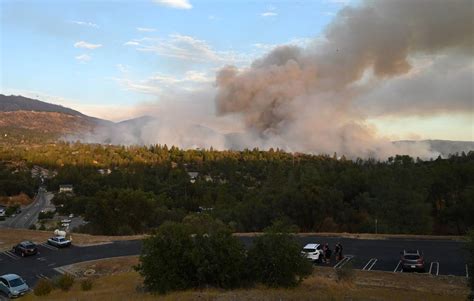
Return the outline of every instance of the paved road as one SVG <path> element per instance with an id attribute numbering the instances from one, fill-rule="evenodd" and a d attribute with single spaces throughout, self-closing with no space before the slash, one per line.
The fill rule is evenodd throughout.
<path id="1" fill-rule="evenodd" d="M 303 247 L 306 243 L 329 243 L 331 248 L 338 242 L 343 243 L 345 259 L 339 266 L 350 263 L 357 269 L 374 270 L 379 270 L 391 272 L 401 272 L 399 268 L 399 251 L 405 248 L 421 249 L 424 253 L 427 266 L 427 273 L 434 275 L 447 275 L 466 276 L 467 253 L 462 242 L 445 240 L 412 240 L 398 239 L 376 240 L 363 240 L 357 239 L 309 236 L 297 238 Z M 13 273 L 21 275 L 31 286 L 41 277 L 51 278 L 59 273 L 55 268 L 74 263 L 98 259 L 121 256 L 136 255 L 140 253 L 142 246 L 142 241 L 121 241 L 108 244 L 84 247 L 73 246 L 66 249 L 58 249 L 45 244 L 39 244 L 39 255 L 23 258 L 19 257 L 8 251 L 0 253 L 0 274 Z M 242 242 L 247 246 L 251 245 L 253 239 L 249 237 L 241 237 Z M 329 266 L 335 266 L 334 260 Z"/>
<path id="2" fill-rule="evenodd" d="M 47 192 L 44 190 L 40 189 L 35 197 L 34 201 L 29 205 L 23 208 L 22 207 L 22 212 L 13 217 L 8 218 L 2 225 L 3 227 L 16 228 L 28 228 L 37 222 L 40 211 L 44 209 L 49 203 L 52 197 L 52 194 Z"/>

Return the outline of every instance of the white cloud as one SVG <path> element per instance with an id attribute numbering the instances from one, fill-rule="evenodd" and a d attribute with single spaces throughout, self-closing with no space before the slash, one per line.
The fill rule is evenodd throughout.
<path id="1" fill-rule="evenodd" d="M 140 43 L 136 41 L 129 41 L 123 44 L 126 46 L 136 46 L 140 45 Z"/>
<path id="2" fill-rule="evenodd" d="M 76 56 L 75 59 L 82 63 L 84 63 L 91 60 L 91 57 L 90 56 L 86 54 L 81 54 L 83 55 Z"/>
<path id="3" fill-rule="evenodd" d="M 197 39 L 191 36 L 176 34 L 171 34 L 166 39 L 158 38 L 145 38 L 132 40 L 125 43 L 124 45 L 131 46 L 136 46 L 137 51 L 152 52 L 162 56 L 183 60 L 214 63 L 236 63 L 244 60 L 247 61 L 249 57 L 245 57 L 232 51 L 218 51 L 213 49 L 206 41 Z"/>
<path id="4" fill-rule="evenodd" d="M 98 48 L 102 47 L 102 44 L 96 44 L 88 43 L 84 41 L 78 41 L 80 42 L 76 42 L 74 45 L 75 48 L 83 48 L 92 50 Z"/>
<path id="5" fill-rule="evenodd" d="M 74 24 L 88 27 L 98 28 L 100 27 L 96 24 L 91 22 L 77 21 L 69 21 Z"/>
<path id="6" fill-rule="evenodd" d="M 121 64 L 117 64 L 116 66 L 118 70 L 122 73 L 128 73 L 129 71 L 129 67 L 125 65 Z"/>
<path id="7" fill-rule="evenodd" d="M 192 6 L 188 0 L 153 0 L 154 3 L 165 6 L 178 9 L 191 9 L 192 7 Z"/>
<path id="8" fill-rule="evenodd" d="M 181 91 L 194 91 L 199 90 L 205 86 L 209 86 L 215 79 L 213 76 L 205 72 L 190 70 L 186 72 L 180 77 L 160 73 L 156 73 L 146 79 L 140 80 L 135 80 L 127 78 L 112 78 L 127 90 L 146 94 L 161 95 L 167 91 L 173 93 Z"/>
<path id="9" fill-rule="evenodd" d="M 157 30 L 154 28 L 149 28 L 141 27 L 137 27 L 136 30 L 142 32 L 154 32 Z"/>
<path id="10" fill-rule="evenodd" d="M 278 15 L 276 12 L 268 11 L 269 12 L 265 12 L 260 15 L 263 17 L 274 17 Z"/>

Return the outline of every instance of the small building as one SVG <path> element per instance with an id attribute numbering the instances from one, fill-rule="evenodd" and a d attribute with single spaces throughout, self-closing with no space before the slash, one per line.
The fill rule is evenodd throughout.
<path id="1" fill-rule="evenodd" d="M 188 172 L 189 178 L 190 176 L 190 181 L 191 183 L 195 183 L 197 176 L 198 178 L 199 173 L 197 172 Z"/>
<path id="2" fill-rule="evenodd" d="M 60 185 L 59 188 L 59 192 L 62 193 L 72 193 L 73 191 L 73 185 L 67 184 L 63 185 Z"/>

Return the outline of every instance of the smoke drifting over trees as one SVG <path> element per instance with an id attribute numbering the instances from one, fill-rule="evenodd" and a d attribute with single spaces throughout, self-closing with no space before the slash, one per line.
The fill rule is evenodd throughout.
<path id="1" fill-rule="evenodd" d="M 151 121 L 137 131 L 136 127 L 131 128 L 126 143 L 147 143 L 176 144 L 181 147 L 213 147 L 219 149 L 232 148 L 237 149 L 258 147 L 263 148 L 278 147 L 288 151 L 331 154 L 335 152 L 352 157 L 386 157 L 397 153 L 423 157 L 437 156 L 424 144 L 394 144 L 379 135 L 367 120 L 373 117 L 392 115 L 427 115 L 439 113 L 464 112 L 473 113 L 473 87 L 474 13 L 473 2 L 469 0 L 416 0 L 384 1 L 365 1 L 360 6 L 343 8 L 326 29 L 323 38 L 316 39 L 308 47 L 281 46 L 255 61 L 247 69 L 227 66 L 217 72 L 215 87 L 198 94 L 185 96 L 194 101 L 191 108 L 162 107 L 156 112 L 157 120 Z M 120 135 L 108 133 L 114 143 L 124 143 L 119 138 L 128 132 L 126 127 L 120 129 Z M 215 109 L 209 106 L 209 99 L 215 99 Z M 86 140 L 104 139 L 103 134 Z M 196 109 L 198 102 L 206 109 Z"/>
<path id="2" fill-rule="evenodd" d="M 429 155 L 421 149 L 398 149 L 386 140 L 376 138 L 375 131 L 365 124 L 365 117 L 353 101 L 361 98 L 378 87 L 379 81 L 406 74 L 412 70 L 411 60 L 415 55 L 426 54 L 433 55 L 450 52 L 453 57 L 467 54 L 466 59 L 472 59 L 473 41 L 473 5 L 471 1 L 373 1 L 359 7 L 348 7 L 342 10 L 326 30 L 326 39 L 305 49 L 293 46 L 284 46 L 277 48 L 264 57 L 255 61 L 249 69 L 239 72 L 235 67 L 229 66 L 222 69 L 217 76 L 218 93 L 216 99 L 218 113 L 225 115 L 235 113 L 243 116 L 248 132 L 267 146 L 278 146 L 300 151 L 331 153 L 335 151 L 351 155 L 385 155 L 396 152 L 410 153 L 425 156 Z M 472 99 L 472 87 L 460 87 L 467 89 L 467 107 Z M 472 70 L 464 76 L 472 76 Z M 433 88 L 428 85 L 425 89 Z"/>

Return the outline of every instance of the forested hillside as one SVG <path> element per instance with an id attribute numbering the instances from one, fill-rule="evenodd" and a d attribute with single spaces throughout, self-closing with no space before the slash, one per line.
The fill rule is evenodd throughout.
<path id="1" fill-rule="evenodd" d="M 204 210 L 233 227 L 235 231 L 259 231 L 279 219 L 298 226 L 301 231 L 374 232 L 376 219 L 378 233 L 463 234 L 474 225 L 474 152 L 453 155 L 448 158 L 425 161 L 404 156 L 393 157 L 383 162 L 370 159 L 349 160 L 336 156 L 320 156 L 287 153 L 278 150 L 262 151 L 257 149 L 241 151 L 185 150 L 158 145 L 147 147 L 127 147 L 61 143 L 34 147 L 14 146 L 0 150 L 0 159 L 8 165 L 30 167 L 36 164 L 57 171 L 57 176 L 47 181 L 50 190 L 57 190 L 60 184 L 74 184 L 75 195 L 55 197 L 56 204 L 65 204 L 62 210 L 84 215 L 90 223 L 82 230 L 94 233 L 123 234 L 147 232 L 167 220 L 179 221 L 188 214 Z"/>

